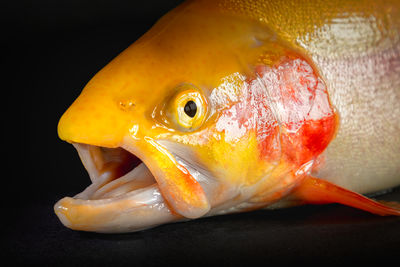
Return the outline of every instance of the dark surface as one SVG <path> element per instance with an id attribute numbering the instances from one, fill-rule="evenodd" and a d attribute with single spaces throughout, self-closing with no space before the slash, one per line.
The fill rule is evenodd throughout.
<path id="1" fill-rule="evenodd" d="M 141 232 L 115 235 L 78 232 L 64 228 L 53 213 L 52 202 L 28 206 L 21 220 L 16 224 L 10 240 L 12 255 L 16 262 L 44 263 L 51 264 L 91 263 L 95 265 L 126 264 L 138 266 L 147 266 L 166 265 L 170 263 L 184 265 L 193 263 L 204 264 L 217 263 L 230 266 L 234 263 L 269 263 L 290 263 L 313 262 L 332 264 L 352 262 L 376 262 L 382 264 L 398 259 L 400 246 L 400 219 L 393 217 L 379 217 L 357 210 L 336 205 L 300 207 L 283 210 L 255 212 L 205 218 L 193 221 L 164 225 Z M 393 197 L 399 199 L 400 195 L 398 191 Z"/>
<path id="2" fill-rule="evenodd" d="M 1 210 L 7 224 L 2 226 L 3 262 L 9 257 L 13 263 L 34 263 L 64 265 L 116 265 L 120 263 L 133 266 L 180 264 L 184 265 L 217 263 L 230 266 L 236 263 L 259 263 L 266 265 L 277 263 L 320 262 L 325 264 L 346 263 L 350 261 L 375 262 L 382 264 L 396 259 L 400 256 L 400 218 L 375 216 L 358 210 L 337 205 L 301 207 L 274 211 L 262 211 L 200 219 L 195 221 L 165 225 L 138 233 L 111 235 L 77 232 L 63 227 L 52 210 L 53 204 L 62 197 L 80 192 L 89 184 L 89 180 L 75 150 L 72 146 L 58 139 L 56 130 L 58 119 L 78 95 L 83 87 L 96 72 L 140 36 L 165 12 L 176 5 L 180 1 L 146 1 L 136 5 L 134 1 L 51 1 L 16 2 L 2 10 L 1 23 L 6 26 L 3 54 L 8 71 L 4 80 L 10 82 L 6 90 L 12 94 L 2 100 L 11 106 L 4 115 L 9 123 L 5 129 L 11 131 L 13 148 L 7 152 L 17 166 L 13 167 L 12 177 L 7 179 L 3 191 L 11 195 L 3 198 Z M 379 198 L 400 201 L 400 189 Z"/>

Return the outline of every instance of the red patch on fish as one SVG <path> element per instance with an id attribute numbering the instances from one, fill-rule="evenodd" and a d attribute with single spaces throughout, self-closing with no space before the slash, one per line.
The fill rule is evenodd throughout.
<path id="1" fill-rule="evenodd" d="M 256 132 L 260 153 L 263 160 L 270 162 L 279 161 L 282 157 L 286 161 L 298 166 L 317 158 L 328 145 L 333 138 L 336 131 L 337 117 L 330 102 L 326 86 L 306 60 L 300 58 L 292 59 L 287 58 L 278 64 L 271 66 L 260 65 L 256 67 L 256 77 L 248 78 L 239 98 L 235 103 L 227 109 L 223 110 L 217 126 L 219 130 L 225 130 L 226 134 L 225 138 L 229 141 L 242 138 L 247 133 L 253 130 Z"/>
<path id="2" fill-rule="evenodd" d="M 258 125 L 257 129 L 261 129 L 259 142 L 261 151 L 264 157 L 271 152 L 271 143 L 274 138 L 277 127 L 270 127 L 275 124 L 280 126 L 280 139 L 282 156 L 288 161 L 294 163 L 299 166 L 317 157 L 328 145 L 335 135 L 337 122 L 337 116 L 329 100 L 328 92 L 324 83 L 311 66 L 303 59 L 298 58 L 296 59 L 287 59 L 272 67 L 261 65 L 256 68 L 257 79 L 253 79 L 249 84 L 249 90 L 253 92 L 263 92 L 262 94 L 258 93 L 257 104 L 257 108 L 256 112 L 260 115 L 265 113 L 272 114 L 274 119 L 271 121 L 263 119 L 267 116 L 259 116 Z M 264 129 L 269 129 L 270 136 L 266 138 Z"/>

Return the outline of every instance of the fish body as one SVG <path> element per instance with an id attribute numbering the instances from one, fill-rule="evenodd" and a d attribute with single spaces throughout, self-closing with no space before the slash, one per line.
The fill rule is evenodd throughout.
<path id="1" fill-rule="evenodd" d="M 400 184 L 400 4 L 395 1 L 383 1 L 378 4 L 373 1 L 261 1 L 200 0 L 185 2 L 161 18 L 148 32 L 114 59 L 90 80 L 80 95 L 61 118 L 58 127 L 59 136 L 76 147 L 93 183 L 77 196 L 64 198 L 55 204 L 55 211 L 65 226 L 78 230 L 104 232 L 124 232 L 135 231 L 174 221 L 263 208 L 283 207 L 307 203 L 341 203 L 381 215 L 400 215 L 399 209 L 393 205 L 379 203 L 362 195 L 388 189 Z"/>

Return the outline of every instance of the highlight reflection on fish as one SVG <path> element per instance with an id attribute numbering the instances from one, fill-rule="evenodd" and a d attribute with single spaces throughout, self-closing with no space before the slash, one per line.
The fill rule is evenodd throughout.
<path id="1" fill-rule="evenodd" d="M 55 212 L 65 226 L 78 230 L 102 232 L 131 232 L 166 223 L 208 216 L 266 208 L 277 208 L 303 204 L 340 203 L 380 215 L 400 215 L 399 206 L 394 203 L 380 203 L 361 195 L 382 191 L 400 185 L 400 5 L 398 1 L 344 0 L 330 1 L 236 0 L 200 0 L 185 2 L 160 19 L 149 31 L 101 70 L 86 86 L 81 94 L 61 118 L 58 127 L 59 137 L 75 146 L 93 183 L 78 195 L 61 199 L 55 206 Z"/>

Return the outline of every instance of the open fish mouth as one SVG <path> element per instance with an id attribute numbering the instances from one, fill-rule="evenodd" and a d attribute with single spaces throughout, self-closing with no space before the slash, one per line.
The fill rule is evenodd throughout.
<path id="1" fill-rule="evenodd" d="M 54 209 L 61 222 L 67 227 L 76 230 L 110 233 L 138 231 L 169 222 L 184 220 L 186 218 L 173 209 L 163 196 L 156 178 L 152 173 L 161 171 L 152 165 L 152 170 L 137 156 L 123 148 L 109 148 L 79 143 L 72 143 L 77 150 L 83 164 L 87 171 L 92 182 L 86 189 L 73 197 L 64 197 L 55 204 Z M 227 187 L 219 182 L 206 170 L 194 162 L 184 158 L 188 157 L 188 153 L 170 142 L 160 141 L 164 146 L 170 148 L 169 152 L 179 166 L 185 168 L 200 186 L 209 204 L 214 207 L 224 203 L 228 199 L 234 196 L 230 190 L 220 190 Z M 216 213 L 215 209 L 203 215 L 207 216 Z"/>
<path id="2" fill-rule="evenodd" d="M 73 143 L 93 183 L 83 191 L 73 197 L 66 197 L 58 201 L 54 207 L 56 213 L 63 224 L 72 229 L 77 230 L 103 232 L 118 232 L 135 231 L 155 226 L 164 223 L 174 221 L 180 218 L 177 214 L 173 214 L 163 198 L 158 185 L 153 175 L 148 168 L 139 158 L 122 148 L 108 148 L 85 144 Z"/>
<path id="3" fill-rule="evenodd" d="M 134 155 L 121 148 L 108 148 L 82 144 L 74 144 L 83 163 L 89 174 L 92 184 L 74 198 L 78 199 L 91 200 L 114 199 L 123 197 L 133 192 L 149 190 L 157 185 L 156 181 L 146 165 L 138 158 Z"/>

